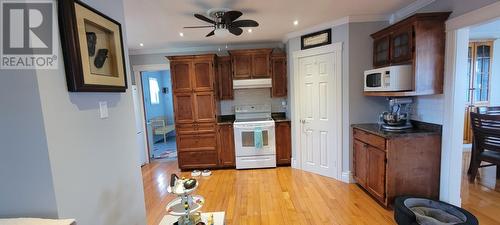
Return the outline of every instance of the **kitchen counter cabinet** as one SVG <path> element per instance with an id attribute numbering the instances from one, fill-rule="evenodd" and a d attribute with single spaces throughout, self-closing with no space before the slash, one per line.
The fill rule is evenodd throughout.
<path id="1" fill-rule="evenodd" d="M 276 164 L 279 166 L 283 166 L 290 165 L 291 163 L 291 122 L 289 121 L 284 121 L 280 122 L 276 122 L 275 125 L 275 129 L 276 137 L 275 135 L 276 145 Z"/>
<path id="2" fill-rule="evenodd" d="M 218 127 L 217 137 L 217 141 L 219 160 L 219 167 L 224 168 L 228 167 L 230 168 L 235 167 L 235 150 L 234 137 L 233 124 L 219 124 Z"/>
<path id="3" fill-rule="evenodd" d="M 437 199 L 439 198 L 439 191 L 441 148 L 441 134 L 436 131 L 430 131 L 426 129 L 416 128 L 411 132 L 407 132 L 402 135 L 395 134 L 391 135 L 386 132 L 381 134 L 373 131 L 367 131 L 366 125 L 353 125 L 353 160 L 354 178 L 360 187 L 364 188 L 369 194 L 381 204 L 386 207 L 390 207 L 393 203 L 396 196 L 403 195 L 413 195 Z"/>

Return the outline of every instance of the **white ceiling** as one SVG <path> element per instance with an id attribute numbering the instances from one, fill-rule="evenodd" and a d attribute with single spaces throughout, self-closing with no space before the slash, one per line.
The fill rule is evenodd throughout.
<path id="1" fill-rule="evenodd" d="M 339 19 L 348 16 L 375 15 L 387 15 L 414 2 L 414 0 L 212 0 L 208 1 L 194 0 L 124 0 L 127 37 L 130 50 L 149 49 L 183 48 L 218 44 L 251 43 L 257 43 L 279 41 L 288 33 L 307 28 L 319 24 Z M 241 11 L 245 14 L 239 19 L 254 19 L 261 25 L 253 29 L 253 33 L 244 32 L 240 37 L 232 36 L 223 39 L 213 36 L 208 38 L 204 37 L 212 28 L 200 29 L 183 29 L 184 26 L 206 25 L 207 24 L 193 17 L 194 13 L 206 15 L 206 11 L 211 8 L 228 8 Z M 298 26 L 293 25 L 294 20 L 300 21 Z M 179 37 L 179 32 L 184 32 L 184 37 Z M 143 48 L 138 45 L 144 43 Z"/>
<path id="2" fill-rule="evenodd" d="M 498 20 L 492 21 L 488 23 L 476 26 L 470 28 L 469 32 L 470 39 L 496 39 L 500 38 L 500 19 Z"/>

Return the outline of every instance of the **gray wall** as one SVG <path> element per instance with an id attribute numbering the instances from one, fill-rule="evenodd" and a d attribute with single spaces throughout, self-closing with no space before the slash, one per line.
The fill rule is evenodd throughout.
<path id="1" fill-rule="evenodd" d="M 1 216 L 31 216 L 67 218 L 76 218 L 78 225 L 136 225 L 145 224 L 145 206 L 139 158 L 139 151 L 136 147 L 134 116 L 131 89 L 124 93 L 71 93 L 67 92 L 64 66 L 61 59 L 58 70 L 18 71 L 14 73 L 3 71 L 1 76 L 2 94 L 2 104 L 10 105 L 9 109 L 2 108 L 2 114 L 8 114 L 0 119 L 2 126 L 9 127 L 8 134 L 2 135 L 1 150 L 1 166 L 5 165 L 3 161 L 7 160 L 9 174 L 6 179 L 3 168 L 1 180 L 12 184 L 4 191 L 4 182 L 0 185 L 2 198 L 0 205 Z M 85 0 L 84 2 L 122 23 L 122 29 L 126 32 L 124 26 L 123 4 L 121 0 L 102 1 L 98 0 Z M 98 101 L 107 101 L 109 109 L 109 119 L 99 119 Z M 12 207 L 18 205 L 19 199 L 24 204 L 20 207 Z M 128 54 L 125 53 L 127 66 L 129 65 Z M 23 193 L 19 198 L 9 197 Z M 59 56 L 62 57 L 62 49 L 59 47 Z M 126 46 L 126 33 L 124 34 L 124 46 Z M 130 83 L 130 70 L 127 77 Z"/>
<path id="2" fill-rule="evenodd" d="M 344 138 L 344 149 L 349 148 L 349 155 L 343 153 L 344 171 L 352 171 L 352 157 L 353 152 L 352 133 L 350 125 L 362 123 L 376 123 L 381 112 L 387 111 L 387 100 L 383 97 L 370 97 L 364 96 L 364 71 L 373 68 L 373 40 L 369 35 L 388 26 L 388 22 L 369 22 L 365 23 L 349 23 L 349 75 L 348 79 L 349 83 L 349 94 L 347 104 L 349 109 L 348 113 L 349 115 L 349 126 L 344 129 L 344 134 L 348 134 L 348 137 Z M 349 162 L 349 164 L 344 163 Z"/>
<path id="3" fill-rule="evenodd" d="M 342 57 L 342 108 L 343 150 L 342 168 L 343 172 L 350 172 L 352 151 L 350 125 L 356 123 L 373 123 L 377 122 L 379 114 L 386 109 L 384 98 L 376 97 L 365 97 L 363 94 L 363 74 L 364 70 L 372 68 L 372 40 L 369 35 L 389 24 L 385 22 L 375 22 L 373 23 L 353 23 L 337 26 L 332 28 L 332 43 L 342 42 L 343 46 Z M 290 39 L 287 43 L 288 61 L 288 68 L 290 80 L 289 85 L 289 91 L 293 86 L 293 79 L 290 78 L 294 75 L 293 52 L 300 51 L 300 37 Z M 290 109 L 294 107 L 292 102 L 290 102 Z M 295 159 L 296 152 L 291 153 Z M 293 137 L 299 137 L 294 132 Z"/>
<path id="4" fill-rule="evenodd" d="M 34 217 L 57 217 L 57 208 L 49 159 L 41 105 L 36 75 L 34 71 L 8 70 L 0 70 L 0 128 L 0 181 L 0 218 L 25 216 Z"/>

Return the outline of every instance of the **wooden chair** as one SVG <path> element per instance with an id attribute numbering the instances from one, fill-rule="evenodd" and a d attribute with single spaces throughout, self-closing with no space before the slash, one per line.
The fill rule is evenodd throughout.
<path id="1" fill-rule="evenodd" d="M 474 182 L 476 176 L 479 168 L 497 165 L 497 178 L 500 178 L 500 114 L 491 115 L 491 114 L 471 112 L 471 121 L 473 130 L 474 140 L 473 148 L 471 158 L 471 164 L 469 170 L 469 181 Z M 484 161 L 492 164 L 484 165 L 480 163 Z"/>

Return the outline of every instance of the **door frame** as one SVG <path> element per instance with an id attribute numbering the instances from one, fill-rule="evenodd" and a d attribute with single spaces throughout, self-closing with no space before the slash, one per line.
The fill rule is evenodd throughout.
<path id="1" fill-rule="evenodd" d="M 293 73 L 291 86 L 292 91 L 290 94 L 292 107 L 291 105 L 292 131 L 292 167 L 298 169 L 302 169 L 302 152 L 300 148 L 301 144 L 301 140 L 300 135 L 302 126 L 300 122 L 300 94 L 299 59 L 312 56 L 333 53 L 337 59 L 336 63 L 338 66 L 334 67 L 334 73 L 338 75 L 338 81 L 333 88 L 336 90 L 335 96 L 329 96 L 329 99 L 335 99 L 338 105 L 336 107 L 342 109 L 342 41 L 321 47 L 304 50 L 300 50 L 293 52 Z M 334 167 L 337 170 L 333 173 L 333 178 L 345 182 L 342 178 L 342 174 L 343 136 L 342 132 L 343 128 L 342 118 L 343 114 L 341 110 L 339 110 L 335 118 L 336 122 L 339 126 L 334 129 L 336 129 L 338 141 L 336 145 L 338 152 L 336 156 L 336 162 Z"/>
<path id="2" fill-rule="evenodd" d="M 459 206 L 461 205 L 461 195 L 463 132 L 464 123 L 463 116 L 463 107 L 465 104 L 465 89 L 467 85 L 466 77 L 461 73 L 467 70 L 467 57 L 469 38 L 469 27 L 489 22 L 496 19 L 500 18 L 500 1 L 475 10 L 460 16 L 451 19 L 446 22 L 446 32 L 447 34 L 445 60 L 444 95 L 443 102 L 444 106 L 443 117 L 442 148 L 440 186 L 440 200 Z"/>
<path id="3" fill-rule="evenodd" d="M 144 100 L 143 89 L 142 78 L 141 73 L 151 71 L 159 71 L 170 70 L 170 65 L 168 61 L 164 64 L 156 64 L 140 65 L 136 65 L 132 66 L 132 68 L 135 80 L 135 84 L 137 88 L 138 97 L 139 99 L 139 103 L 142 107 L 140 109 L 140 116 L 142 119 L 143 132 L 144 136 L 144 140 L 147 157 L 146 164 L 150 163 L 150 148 L 148 140 L 148 130 L 146 126 L 146 120 Z"/>

